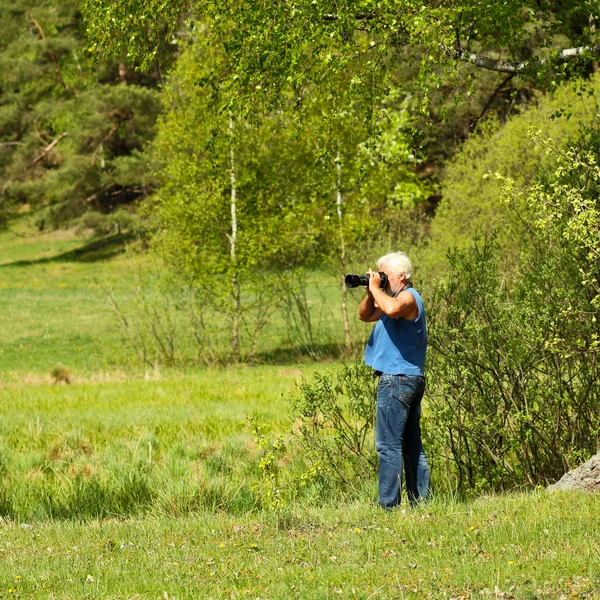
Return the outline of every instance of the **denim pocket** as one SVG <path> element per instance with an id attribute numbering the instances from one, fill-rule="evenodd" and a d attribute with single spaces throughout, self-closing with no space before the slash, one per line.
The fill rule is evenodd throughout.
<path id="1" fill-rule="evenodd" d="M 394 375 L 387 374 L 383 374 L 379 377 L 378 386 L 378 391 L 381 390 L 385 390 L 391 387 L 393 383 L 394 377 Z"/>
<path id="2" fill-rule="evenodd" d="M 399 379 L 399 387 L 398 394 L 399 400 L 409 407 L 421 400 L 424 390 L 424 378 L 420 376 L 401 376 Z"/>

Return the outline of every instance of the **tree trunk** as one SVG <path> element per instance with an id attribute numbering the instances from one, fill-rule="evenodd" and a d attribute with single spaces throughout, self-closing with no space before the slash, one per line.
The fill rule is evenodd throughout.
<path id="1" fill-rule="evenodd" d="M 230 154 L 231 166 L 230 176 L 231 182 L 231 235 L 229 236 L 230 246 L 230 254 L 232 273 L 232 288 L 233 304 L 232 327 L 231 340 L 233 354 L 239 356 L 239 331 L 240 309 L 240 292 L 236 260 L 237 225 L 236 188 L 235 153 L 234 152 L 234 130 L 232 117 L 230 117 L 229 127 L 231 138 Z"/>
<path id="2" fill-rule="evenodd" d="M 341 191 L 341 162 L 339 150 L 336 157 L 337 177 L 337 211 L 339 228 L 340 242 L 340 257 L 342 274 L 346 273 L 346 258 L 345 243 L 343 227 L 342 196 Z M 342 301 L 341 305 L 345 336 L 345 347 L 347 355 L 351 353 L 351 342 L 350 331 L 347 307 L 347 288 L 342 280 Z"/>

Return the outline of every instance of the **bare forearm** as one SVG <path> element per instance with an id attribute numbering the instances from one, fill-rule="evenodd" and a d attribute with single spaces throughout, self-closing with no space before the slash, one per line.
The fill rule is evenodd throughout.
<path id="1" fill-rule="evenodd" d="M 374 299 L 372 294 L 368 292 L 361 302 L 359 306 L 358 316 L 361 321 L 368 321 L 373 315 L 376 309 Z"/>
<path id="2" fill-rule="evenodd" d="M 413 295 L 407 291 L 401 293 L 397 296 L 391 296 L 379 289 L 371 287 L 371 291 L 374 301 L 382 312 L 386 315 L 392 318 L 397 318 L 401 317 L 414 318 L 418 317 L 418 308 Z"/>
<path id="3" fill-rule="evenodd" d="M 397 303 L 396 299 L 389 295 L 379 288 L 371 289 L 371 297 L 373 298 L 373 302 L 377 304 L 386 315 L 391 316 L 397 311 Z"/>

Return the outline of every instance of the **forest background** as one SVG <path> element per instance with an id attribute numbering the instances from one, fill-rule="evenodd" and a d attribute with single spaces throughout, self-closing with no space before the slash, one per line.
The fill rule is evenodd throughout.
<path id="1" fill-rule="evenodd" d="M 427 301 L 430 337 L 424 431 L 437 493 L 459 498 L 548 484 L 596 452 L 598 443 L 598 306 L 600 301 L 596 75 L 596 3 L 498 3 L 482 11 L 477 1 L 422 7 L 406 2 L 399 20 L 397 3 L 260 5 L 248 11 L 236 3 L 2 3 L 0 138 L 3 321 L 3 396 L 22 416 L 4 421 L 1 514 L 17 521 L 144 515 L 246 514 L 265 509 L 280 519 L 338 496 L 348 503 L 373 497 L 372 381 L 358 360 L 369 329 L 354 317 L 361 292 L 341 285 L 345 272 L 363 273 L 381 254 L 402 248 L 414 261 L 416 282 Z M 584 540 L 575 528 L 571 541 L 584 561 L 577 585 L 569 558 L 550 585 L 593 588 L 596 577 L 586 561 L 598 540 Z M 442 587 L 468 593 L 471 571 L 457 578 L 443 575 Z M 534 576 L 522 589 L 535 590 L 542 580 Z M 529 509 L 547 518 L 535 497 Z M 356 587 L 366 593 L 369 574 Z M 318 585 L 335 585 L 330 573 Z M 480 578 L 477 591 L 492 585 Z M 226 583 L 240 592 L 244 583 Z"/>

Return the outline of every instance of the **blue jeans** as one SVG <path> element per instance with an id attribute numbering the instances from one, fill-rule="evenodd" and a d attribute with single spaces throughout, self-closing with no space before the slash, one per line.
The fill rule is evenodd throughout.
<path id="1" fill-rule="evenodd" d="M 400 504 L 403 462 L 404 463 L 406 492 L 412 505 L 429 496 L 429 469 L 422 445 L 420 424 L 421 404 L 425 386 L 425 378 L 418 376 L 411 376 L 382 374 L 379 379 L 377 398 L 377 406 L 375 432 L 376 449 L 379 457 L 379 471 L 378 475 L 379 495 L 378 503 L 386 509 Z"/>

